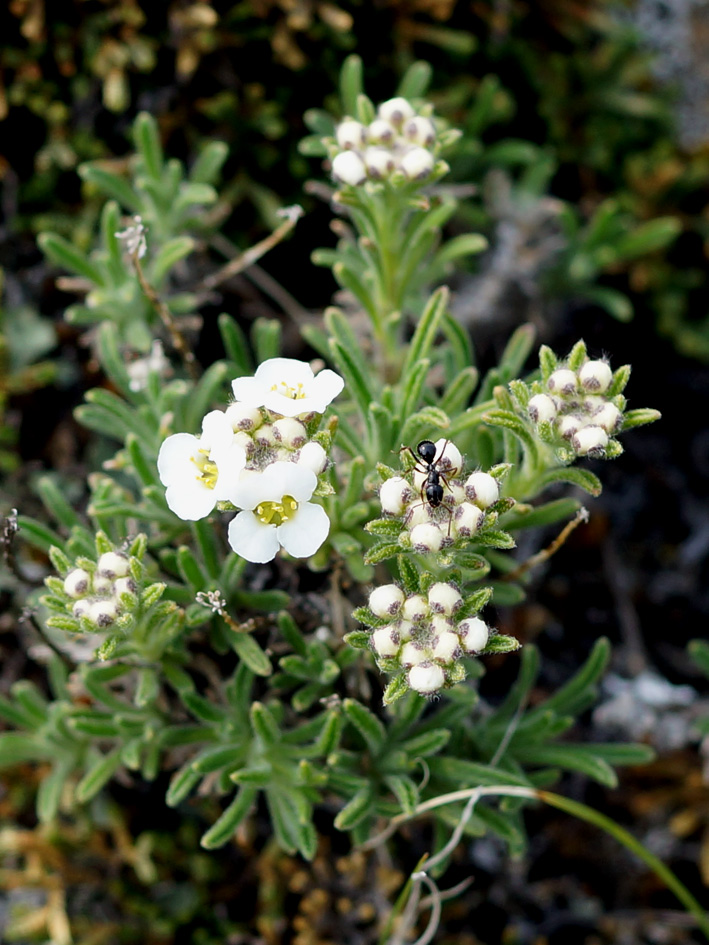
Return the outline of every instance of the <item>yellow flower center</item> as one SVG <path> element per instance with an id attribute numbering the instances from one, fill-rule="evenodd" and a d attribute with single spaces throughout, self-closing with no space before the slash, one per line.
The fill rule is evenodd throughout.
<path id="1" fill-rule="evenodd" d="M 264 524 L 278 526 L 289 520 L 298 509 L 298 503 L 291 495 L 286 495 L 282 497 L 281 502 L 267 501 L 261 503 L 255 508 L 255 513 L 260 522 Z"/>
<path id="2" fill-rule="evenodd" d="M 208 489 L 214 489 L 216 485 L 218 474 L 217 465 L 208 459 L 209 451 L 201 448 L 198 452 L 204 456 L 204 459 L 192 456 L 192 460 L 200 471 L 196 478 L 202 482 Z"/>
<path id="3" fill-rule="evenodd" d="M 284 396 L 294 400 L 303 399 L 307 396 L 304 391 L 302 383 L 298 383 L 296 387 L 290 386 L 283 381 L 273 384 L 270 390 L 279 392 Z"/>

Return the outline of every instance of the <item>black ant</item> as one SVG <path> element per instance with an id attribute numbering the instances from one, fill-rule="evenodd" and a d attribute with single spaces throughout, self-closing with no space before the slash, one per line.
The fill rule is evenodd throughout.
<path id="1" fill-rule="evenodd" d="M 417 457 L 411 448 L 407 446 L 401 448 L 399 452 L 408 451 L 415 461 L 415 470 L 420 473 L 425 473 L 426 477 L 421 487 L 421 500 L 426 502 L 434 509 L 440 507 L 443 501 L 444 492 L 441 479 L 450 490 L 450 486 L 444 474 L 437 468 L 443 458 L 448 441 L 444 445 L 439 457 L 436 458 L 436 446 L 432 441 L 424 440 L 419 442 L 416 448 Z M 456 475 L 458 468 L 449 470 L 449 475 Z"/>

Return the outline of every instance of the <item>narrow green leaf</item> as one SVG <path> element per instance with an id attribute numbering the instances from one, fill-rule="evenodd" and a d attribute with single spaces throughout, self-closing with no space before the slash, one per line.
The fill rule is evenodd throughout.
<path id="1" fill-rule="evenodd" d="M 243 785 L 239 790 L 234 799 L 211 828 L 200 838 L 200 845 L 204 848 L 209 850 L 219 848 L 228 842 L 238 827 L 248 814 L 251 807 L 257 796 L 257 789 Z"/>
<path id="2" fill-rule="evenodd" d="M 92 799 L 105 785 L 111 778 L 121 764 L 120 751 L 116 749 L 110 753 L 101 757 L 89 770 L 77 785 L 75 794 L 77 802 L 83 804 Z"/>
<path id="3" fill-rule="evenodd" d="M 534 491 L 537 495 L 546 487 L 558 482 L 566 482 L 577 486 L 593 496 L 598 496 L 602 490 L 602 484 L 596 475 L 587 470 L 576 467 L 560 467 L 545 471 L 537 481 L 538 488 Z"/>
<path id="4" fill-rule="evenodd" d="M 54 819 L 58 811 L 64 786 L 73 768 L 73 759 L 59 759 L 53 764 L 52 771 L 43 777 L 40 783 L 37 795 L 36 807 L 38 818 L 42 824 L 48 824 Z"/>
<path id="5" fill-rule="evenodd" d="M 255 674 L 261 676 L 269 676 L 272 672 L 272 666 L 269 658 L 253 637 L 246 633 L 234 633 L 229 634 L 229 641 L 232 648 L 247 667 Z"/>
<path id="6" fill-rule="evenodd" d="M 248 341 L 243 331 L 233 317 L 225 312 L 218 316 L 218 325 L 227 357 L 236 367 L 238 376 L 247 376 L 253 374 L 253 366 L 250 358 Z"/>
<path id="7" fill-rule="evenodd" d="M 153 287 L 160 288 L 171 269 L 180 261 L 193 252 L 196 244 L 192 238 L 187 236 L 178 236 L 165 242 L 160 248 L 150 266 L 150 276 Z"/>
<path id="8" fill-rule="evenodd" d="M 256 358 L 259 363 L 280 356 L 282 331 L 281 324 L 277 319 L 259 317 L 254 321 L 251 332 L 251 337 Z"/>
<path id="9" fill-rule="evenodd" d="M 53 753 L 50 745 L 35 739 L 32 735 L 16 732 L 7 732 L 0 734 L 0 769 L 10 767 L 24 763 L 44 760 L 50 757 Z"/>
<path id="10" fill-rule="evenodd" d="M 659 411 L 649 408 L 639 408 L 625 412 L 623 419 L 622 432 L 660 420 L 662 416 Z"/>
<path id="11" fill-rule="evenodd" d="M 616 787 L 618 782 L 617 776 L 609 764 L 592 753 L 593 746 L 554 744 L 536 744 L 527 746 L 516 746 L 515 755 L 522 762 L 535 765 L 553 765 L 569 770 L 578 771 L 608 787 Z"/>
<path id="12" fill-rule="evenodd" d="M 402 374 L 406 378 L 421 359 L 429 357 L 435 338 L 445 314 L 449 299 L 449 293 L 446 287 L 440 287 L 430 297 L 419 321 L 408 348 Z"/>
<path id="13" fill-rule="evenodd" d="M 357 99 L 363 92 L 363 63 L 359 56 L 352 54 L 345 59 L 341 68 L 339 90 L 345 116 L 355 117 L 357 112 Z"/>
<path id="14" fill-rule="evenodd" d="M 419 98 L 425 95 L 430 85 L 432 74 L 432 67 L 426 61 L 418 60 L 409 66 L 401 79 L 395 95 L 411 100 Z"/>
<path id="15" fill-rule="evenodd" d="M 191 761 L 189 761 L 172 776 L 166 795 L 166 803 L 169 808 L 177 807 L 195 789 L 202 779 L 202 775 L 193 770 Z"/>
<path id="16" fill-rule="evenodd" d="M 353 829 L 356 825 L 368 819 L 373 814 L 372 805 L 372 796 L 370 784 L 359 790 L 354 796 L 337 815 L 334 821 L 335 828 L 342 831 Z"/>
<path id="17" fill-rule="evenodd" d="M 140 209 L 139 199 L 126 179 L 102 168 L 98 163 L 92 162 L 80 164 L 77 170 L 79 175 L 85 182 L 93 185 L 105 195 L 117 201 L 127 211 L 134 213 Z"/>
<path id="18" fill-rule="evenodd" d="M 254 702 L 251 707 L 250 715 L 251 719 L 251 723 L 255 734 L 260 740 L 265 747 L 272 747 L 276 745 L 280 742 L 282 735 L 277 722 L 272 713 L 261 702 Z"/>
<path id="19" fill-rule="evenodd" d="M 401 546 L 397 543 L 385 542 L 375 546 L 366 553 L 364 557 L 364 563 L 373 565 L 398 555 L 401 551 Z"/>
<path id="20" fill-rule="evenodd" d="M 59 235 L 48 232 L 39 235 L 38 244 L 47 257 L 55 264 L 74 273 L 88 280 L 97 286 L 103 286 L 105 282 L 104 274 L 98 266 L 89 259 L 87 255 Z"/>
<path id="21" fill-rule="evenodd" d="M 140 112 L 136 118 L 133 127 L 133 135 L 136 148 L 140 153 L 146 172 L 156 182 L 160 182 L 163 176 L 164 168 L 163 150 L 161 145 L 157 123 L 153 116 L 146 112 Z"/>
<path id="22" fill-rule="evenodd" d="M 419 802 L 419 793 L 417 788 L 413 781 L 409 777 L 400 775 L 389 775 L 384 778 L 387 785 L 394 794 L 399 802 L 403 813 L 409 814 L 414 812 Z"/>
<path id="23" fill-rule="evenodd" d="M 379 719 L 368 709 L 360 703 L 352 699 L 346 699 L 343 704 L 346 717 L 355 727 L 365 740 L 371 753 L 376 755 L 380 752 L 384 745 L 386 734 L 384 727 Z"/>

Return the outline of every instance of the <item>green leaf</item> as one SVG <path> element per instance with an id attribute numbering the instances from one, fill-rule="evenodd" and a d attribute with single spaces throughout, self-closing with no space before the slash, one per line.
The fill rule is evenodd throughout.
<path id="1" fill-rule="evenodd" d="M 402 522 L 397 519 L 376 519 L 369 522 L 364 526 L 364 530 L 371 534 L 381 536 L 398 536 L 402 529 Z"/>
<path id="2" fill-rule="evenodd" d="M 338 814 L 334 821 L 335 828 L 342 831 L 350 830 L 360 823 L 369 818 L 373 814 L 372 805 L 372 790 L 368 783 L 366 786 L 360 789 Z"/>
<path id="3" fill-rule="evenodd" d="M 258 792 L 256 788 L 248 786 L 242 786 L 233 800 L 212 827 L 204 833 L 200 840 L 200 845 L 205 849 L 209 850 L 219 848 L 228 842 L 238 827 L 248 814 Z"/>
<path id="4" fill-rule="evenodd" d="M 702 672 L 709 678 L 709 644 L 706 640 L 696 639 L 691 641 L 688 648 L 691 657 Z"/>
<path id="5" fill-rule="evenodd" d="M 386 734 L 383 724 L 370 710 L 360 703 L 352 699 L 346 699 L 343 704 L 346 717 L 355 727 L 363 737 L 371 753 L 376 755 L 380 752 L 384 745 Z"/>
<path id="6" fill-rule="evenodd" d="M 333 360 L 344 378 L 348 392 L 353 398 L 358 407 L 361 416 L 365 422 L 369 422 L 369 407 L 374 398 L 373 392 L 370 388 L 365 374 L 359 368 L 357 361 L 350 352 L 341 347 L 335 340 L 330 339 L 330 348 Z"/>
<path id="7" fill-rule="evenodd" d="M 396 95 L 405 98 L 410 101 L 424 96 L 428 89 L 431 81 L 432 73 L 432 67 L 425 61 L 418 60 L 409 65 L 397 88 Z"/>
<path id="8" fill-rule="evenodd" d="M 250 713 L 252 726 L 255 733 L 265 747 L 272 747 L 278 744 L 282 737 L 280 729 L 272 713 L 261 702 L 253 702 Z"/>
<path id="9" fill-rule="evenodd" d="M 271 318 L 258 317 L 254 322 L 251 331 L 251 336 L 256 359 L 259 363 L 279 356 L 281 351 L 281 344 L 282 328 L 279 320 Z"/>
<path id="10" fill-rule="evenodd" d="M 399 555 L 397 561 L 397 565 L 401 582 L 406 595 L 410 595 L 419 593 L 419 572 L 416 566 L 410 559 L 403 555 Z"/>
<path id="11" fill-rule="evenodd" d="M 75 795 L 78 803 L 85 803 L 92 799 L 105 785 L 111 778 L 121 764 L 120 750 L 116 749 L 110 753 L 99 758 L 77 785 Z"/>
<path id="12" fill-rule="evenodd" d="M 401 550 L 401 546 L 397 543 L 386 542 L 377 545 L 365 553 L 364 560 L 364 564 L 376 564 L 395 556 L 399 554 Z"/>
<path id="13" fill-rule="evenodd" d="M 59 235 L 48 232 L 39 235 L 38 244 L 47 257 L 55 264 L 76 274 L 88 280 L 98 286 L 103 286 L 105 282 L 104 275 L 100 268 L 89 259 L 87 255 Z"/>
<path id="14" fill-rule="evenodd" d="M 64 786 L 73 768 L 73 759 L 62 758 L 54 762 L 51 773 L 42 778 L 38 789 L 36 805 L 37 815 L 42 824 L 50 823 L 57 814 Z"/>
<path id="15" fill-rule="evenodd" d="M 639 408 L 625 412 L 624 417 L 623 416 L 622 432 L 660 420 L 662 415 L 659 411 L 649 408 Z"/>
<path id="16" fill-rule="evenodd" d="M 410 814 L 414 812 L 419 802 L 419 793 L 417 788 L 412 779 L 406 776 L 398 775 L 389 775 L 384 778 L 386 784 L 394 794 L 399 802 L 403 813 Z"/>
<path id="17" fill-rule="evenodd" d="M 406 675 L 402 673 L 393 678 L 387 686 L 383 694 L 383 704 L 387 706 L 391 705 L 408 692 L 409 688 Z"/>
<path id="18" fill-rule="evenodd" d="M 581 506 L 577 499 L 564 498 L 551 501 L 535 507 L 516 505 L 505 518 L 504 522 L 506 529 L 512 530 L 534 527 L 544 527 L 564 519 L 571 519 Z"/>
<path id="19" fill-rule="evenodd" d="M 236 365 L 237 376 L 247 376 L 253 374 L 253 367 L 250 356 L 248 342 L 246 336 L 234 318 L 226 313 L 221 313 L 218 318 L 218 325 L 227 358 Z"/>
<path id="20" fill-rule="evenodd" d="M 407 739 L 402 746 L 411 759 L 422 758 L 437 754 L 447 745 L 451 738 L 452 732 L 448 729 L 432 729 Z"/>
<path id="21" fill-rule="evenodd" d="M 161 286 L 169 272 L 177 263 L 193 252 L 196 244 L 192 238 L 187 236 L 179 236 L 165 242 L 160 248 L 150 267 L 150 273 L 152 282 L 155 287 Z"/>
<path id="22" fill-rule="evenodd" d="M 484 649 L 480 651 L 480 655 L 490 655 L 494 653 L 504 653 L 513 652 L 521 648 L 521 643 L 514 637 L 502 634 L 493 634 L 490 638 Z"/>
<path id="23" fill-rule="evenodd" d="M 516 746 L 515 753 L 517 759 L 525 763 L 536 765 L 553 765 L 569 770 L 579 771 L 608 787 L 616 787 L 618 782 L 617 776 L 608 763 L 594 754 L 592 745 L 536 744 L 527 746 Z"/>
<path id="24" fill-rule="evenodd" d="M 133 135 L 136 148 L 140 153 L 146 172 L 155 182 L 159 182 L 163 179 L 164 165 L 164 160 L 162 147 L 160 141 L 157 123 L 151 114 L 142 111 L 136 118 L 133 125 Z"/>
<path id="25" fill-rule="evenodd" d="M 682 229 L 682 223 L 678 217 L 666 216 L 652 219 L 641 224 L 622 236 L 613 247 L 619 258 L 629 260 L 664 247 L 676 239 Z"/>
<path id="26" fill-rule="evenodd" d="M 0 733 L 0 768 L 7 768 L 27 762 L 45 760 L 53 754 L 51 746 L 37 740 L 31 735 L 15 732 Z"/>
<path id="27" fill-rule="evenodd" d="M 104 169 L 94 162 L 80 164 L 77 170 L 79 175 L 85 182 L 93 185 L 105 195 L 117 201 L 128 212 L 135 213 L 140 209 L 140 203 L 138 197 L 126 179 Z"/>
<path id="28" fill-rule="evenodd" d="M 352 54 L 344 60 L 341 70 L 339 91 L 345 115 L 355 118 L 357 112 L 357 99 L 363 92 L 363 63 L 359 56 Z"/>
<path id="29" fill-rule="evenodd" d="M 207 699 L 194 692 L 184 691 L 180 693 L 183 704 L 194 717 L 199 720 L 211 723 L 216 722 L 216 723 L 223 722 L 225 718 L 225 711 L 223 707 L 214 704 Z"/>
<path id="30" fill-rule="evenodd" d="M 433 265 L 438 266 L 445 265 L 466 256 L 476 255 L 488 249 L 488 240 L 480 233 L 467 233 L 452 238 L 445 243 L 435 256 Z"/>
<path id="31" fill-rule="evenodd" d="M 38 479 L 37 490 L 46 509 L 56 521 L 68 530 L 81 524 L 79 517 L 66 498 L 65 492 L 59 488 L 54 477 L 46 475 Z"/>
<path id="32" fill-rule="evenodd" d="M 597 305 L 619 321 L 628 322 L 633 319 L 634 311 L 632 303 L 624 293 L 610 287 L 601 285 L 590 285 L 581 290 L 582 296 L 588 301 Z"/>
<path id="33" fill-rule="evenodd" d="M 272 672 L 272 666 L 269 658 L 253 637 L 246 633 L 239 633 L 235 632 L 229 634 L 229 641 L 232 648 L 247 667 L 255 674 L 261 676 L 269 676 Z"/>
<path id="34" fill-rule="evenodd" d="M 541 474 L 535 485 L 535 494 L 539 494 L 546 487 L 558 482 L 566 482 L 577 486 L 593 496 L 598 496 L 602 490 L 602 484 L 596 475 L 587 470 L 576 467 L 557 467 Z"/>
<path id="35" fill-rule="evenodd" d="M 193 770 L 191 761 L 189 761 L 173 775 L 166 796 L 166 803 L 168 807 L 177 807 L 193 791 L 203 778 L 200 773 Z"/>
<path id="36" fill-rule="evenodd" d="M 409 376 L 419 361 L 430 356 L 436 335 L 440 329 L 442 320 L 445 314 L 449 299 L 449 293 L 446 287 L 440 287 L 430 297 L 419 321 L 408 348 L 402 372 L 403 377 Z"/>

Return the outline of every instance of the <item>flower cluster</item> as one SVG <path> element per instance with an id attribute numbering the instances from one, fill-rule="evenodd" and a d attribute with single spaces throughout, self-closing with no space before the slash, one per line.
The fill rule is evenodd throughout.
<path id="1" fill-rule="evenodd" d="M 475 615 L 460 617 L 465 611 L 463 598 L 453 583 L 436 582 L 430 586 L 426 595 L 418 593 L 406 595 L 398 585 L 391 584 L 378 587 L 369 595 L 369 610 L 381 624 L 371 632 L 370 645 L 381 668 L 386 671 L 404 670 L 409 688 L 421 694 L 430 695 L 463 679 L 466 675 L 459 659 L 484 651 L 491 632 L 483 620 Z"/>
<path id="2" fill-rule="evenodd" d="M 71 611 L 74 618 L 79 621 L 81 629 L 99 631 L 110 627 L 125 608 L 125 594 L 130 602 L 136 595 L 137 585 L 130 573 L 130 559 L 125 553 L 110 551 L 100 555 L 94 570 L 89 562 L 82 562 L 85 566 L 72 568 L 64 578 L 62 588 L 65 595 L 73 601 Z"/>
<path id="3" fill-rule="evenodd" d="M 323 412 L 345 385 L 341 377 L 328 369 L 315 375 L 308 364 L 293 359 L 275 358 L 262 363 L 253 377 L 241 377 L 232 382 L 235 401 L 223 411 L 215 410 L 203 417 L 201 437 L 179 432 L 164 440 L 158 458 L 158 470 L 170 509 L 186 521 L 204 518 L 217 506 L 241 510 L 229 525 L 228 536 L 232 549 L 247 560 L 261 564 L 274 558 L 281 546 L 294 557 L 308 557 L 317 551 L 329 534 L 329 521 L 323 508 L 309 501 L 318 487 L 318 476 L 327 468 L 329 434 L 316 432 Z"/>
<path id="4" fill-rule="evenodd" d="M 409 101 L 397 96 L 379 105 L 376 118 L 367 125 L 348 117 L 337 126 L 335 133 L 336 146 L 332 147 L 332 175 L 341 183 L 358 186 L 369 180 L 388 180 L 397 174 L 401 180 L 418 181 L 429 179 L 436 165 L 436 152 L 437 134 L 435 125 L 428 112 L 417 113 Z"/>
<path id="5" fill-rule="evenodd" d="M 511 500 L 500 498 L 500 480 L 509 468 L 501 465 L 492 470 L 493 474 L 479 470 L 465 476 L 463 459 L 457 447 L 445 438 L 435 442 L 423 441 L 417 446 L 418 458 L 407 448 L 413 463 L 407 471 L 398 475 L 383 466 L 379 471 L 386 476 L 378 494 L 385 520 L 375 520 L 366 527 L 370 532 L 393 536 L 393 520 L 399 520 L 401 528 L 397 530 L 398 542 L 402 549 L 409 549 L 419 554 L 434 553 L 458 543 L 463 544 L 489 530 L 497 520 L 499 513 L 509 507 Z"/>

